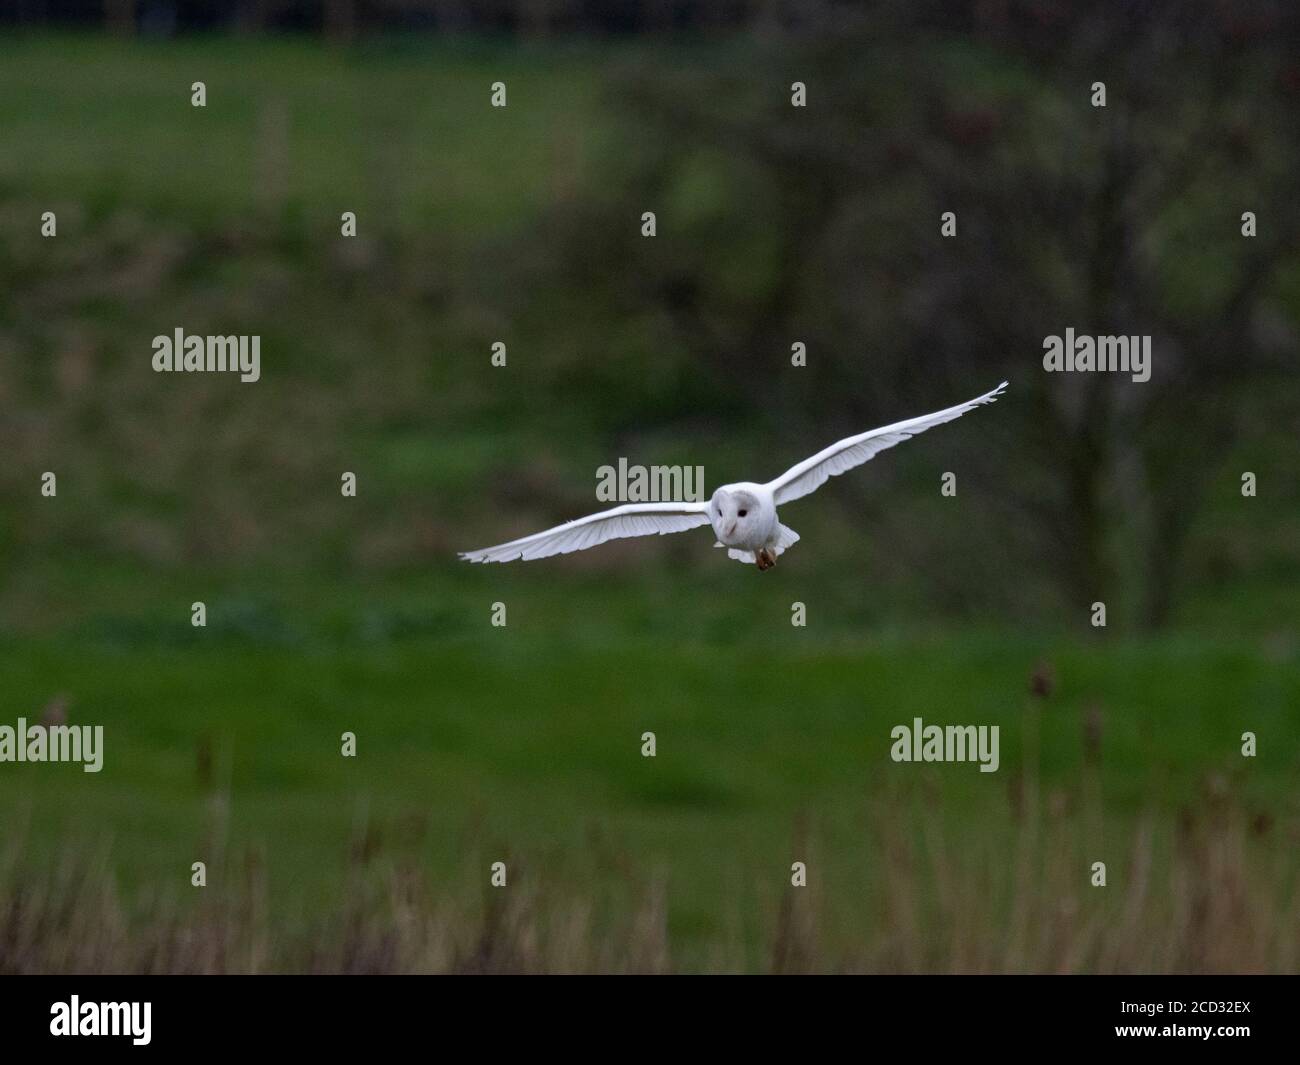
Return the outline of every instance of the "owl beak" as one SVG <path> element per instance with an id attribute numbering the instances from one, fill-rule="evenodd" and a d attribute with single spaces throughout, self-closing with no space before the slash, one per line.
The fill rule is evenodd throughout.
<path id="1" fill-rule="evenodd" d="M 734 535 L 736 528 L 737 523 L 733 521 L 727 530 L 727 534 L 729 537 Z"/>

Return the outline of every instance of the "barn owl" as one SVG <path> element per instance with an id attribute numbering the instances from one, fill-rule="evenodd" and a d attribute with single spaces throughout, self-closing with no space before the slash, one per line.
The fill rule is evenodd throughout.
<path id="1" fill-rule="evenodd" d="M 680 532 L 710 524 L 716 537 L 715 547 L 725 548 L 730 558 L 756 565 L 761 572 L 774 567 L 777 557 L 799 540 L 798 534 L 780 522 L 776 508 L 812 493 L 830 478 L 862 464 L 880 452 L 930 428 L 955 419 L 978 406 L 994 402 L 1007 386 L 1005 381 L 995 389 L 966 403 L 841 439 L 767 483 L 739 482 L 720 486 L 708 501 L 630 503 L 574 520 L 559 526 L 493 547 L 460 553 L 460 558 L 472 562 L 503 562 L 517 559 L 530 560 L 589 548 L 611 539 Z"/>

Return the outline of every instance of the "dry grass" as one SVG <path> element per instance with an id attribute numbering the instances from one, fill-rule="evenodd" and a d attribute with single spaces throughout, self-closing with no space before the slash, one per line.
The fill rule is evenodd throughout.
<path id="1" fill-rule="evenodd" d="M 253 850 L 228 859 L 219 880 L 191 903 L 146 892 L 128 900 L 119 893 L 107 854 L 76 853 L 36 873 L 12 847 L 0 869 L 0 973 L 446 972 L 478 973 L 734 971 L 1013 972 L 1294 972 L 1300 943 L 1300 896 L 1295 887 L 1295 825 L 1284 829 L 1238 805 L 1222 781 L 1212 781 L 1197 807 L 1163 819 L 1152 811 L 1135 819 L 1122 847 L 1109 847 L 1108 887 L 1089 886 L 1089 822 L 1097 813 L 1058 794 L 1038 803 L 1013 786 L 1004 823 L 977 841 L 945 821 L 937 805 L 888 799 L 873 808 L 872 879 L 851 892 L 820 883 L 815 859 L 809 888 L 776 890 L 758 923 L 763 942 L 744 944 L 733 932 L 747 914 L 718 914 L 718 934 L 706 945 L 705 962 L 682 964 L 675 958 L 668 889 L 662 880 L 650 879 L 630 902 L 614 905 L 596 889 L 586 899 L 542 886 L 523 869 L 507 888 L 455 894 L 432 887 L 426 872 L 355 846 L 348 860 L 347 886 L 333 911 L 289 925 L 272 911 L 262 864 Z M 1007 852 L 995 844 L 1003 830 L 1016 844 Z"/>

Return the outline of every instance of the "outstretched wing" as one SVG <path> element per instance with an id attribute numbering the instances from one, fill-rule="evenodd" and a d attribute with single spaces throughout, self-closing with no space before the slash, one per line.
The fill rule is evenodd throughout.
<path id="1" fill-rule="evenodd" d="M 679 532 L 709 524 L 708 502 L 675 502 L 627 504 L 574 520 L 554 528 L 493 547 L 460 553 L 459 557 L 470 562 L 502 562 L 518 559 L 530 560 L 586 549 L 612 539 Z"/>
<path id="2" fill-rule="evenodd" d="M 970 401 L 930 414 L 892 424 L 841 440 L 793 467 L 767 485 L 778 505 L 803 497 L 813 492 L 830 478 L 864 463 L 880 452 L 932 427 L 955 419 L 978 406 L 993 402 L 1008 385 L 1005 381 L 994 390 Z"/>

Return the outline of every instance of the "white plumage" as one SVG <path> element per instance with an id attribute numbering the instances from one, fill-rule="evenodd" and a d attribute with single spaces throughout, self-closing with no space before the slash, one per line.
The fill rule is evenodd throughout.
<path id="1" fill-rule="evenodd" d="M 1007 386 L 1005 381 L 995 389 L 973 400 L 933 413 L 891 424 L 836 442 L 767 483 L 740 482 L 719 487 L 709 502 L 629 503 L 493 547 L 460 553 L 460 558 L 473 562 L 498 562 L 535 559 L 586 549 L 612 539 L 679 532 L 712 524 L 718 543 L 714 546 L 727 547 L 729 556 L 770 569 L 776 557 L 799 539 L 798 534 L 779 523 L 776 507 L 810 494 L 830 478 L 862 464 L 881 452 L 930 428 L 955 419 L 978 406 L 994 402 Z"/>

